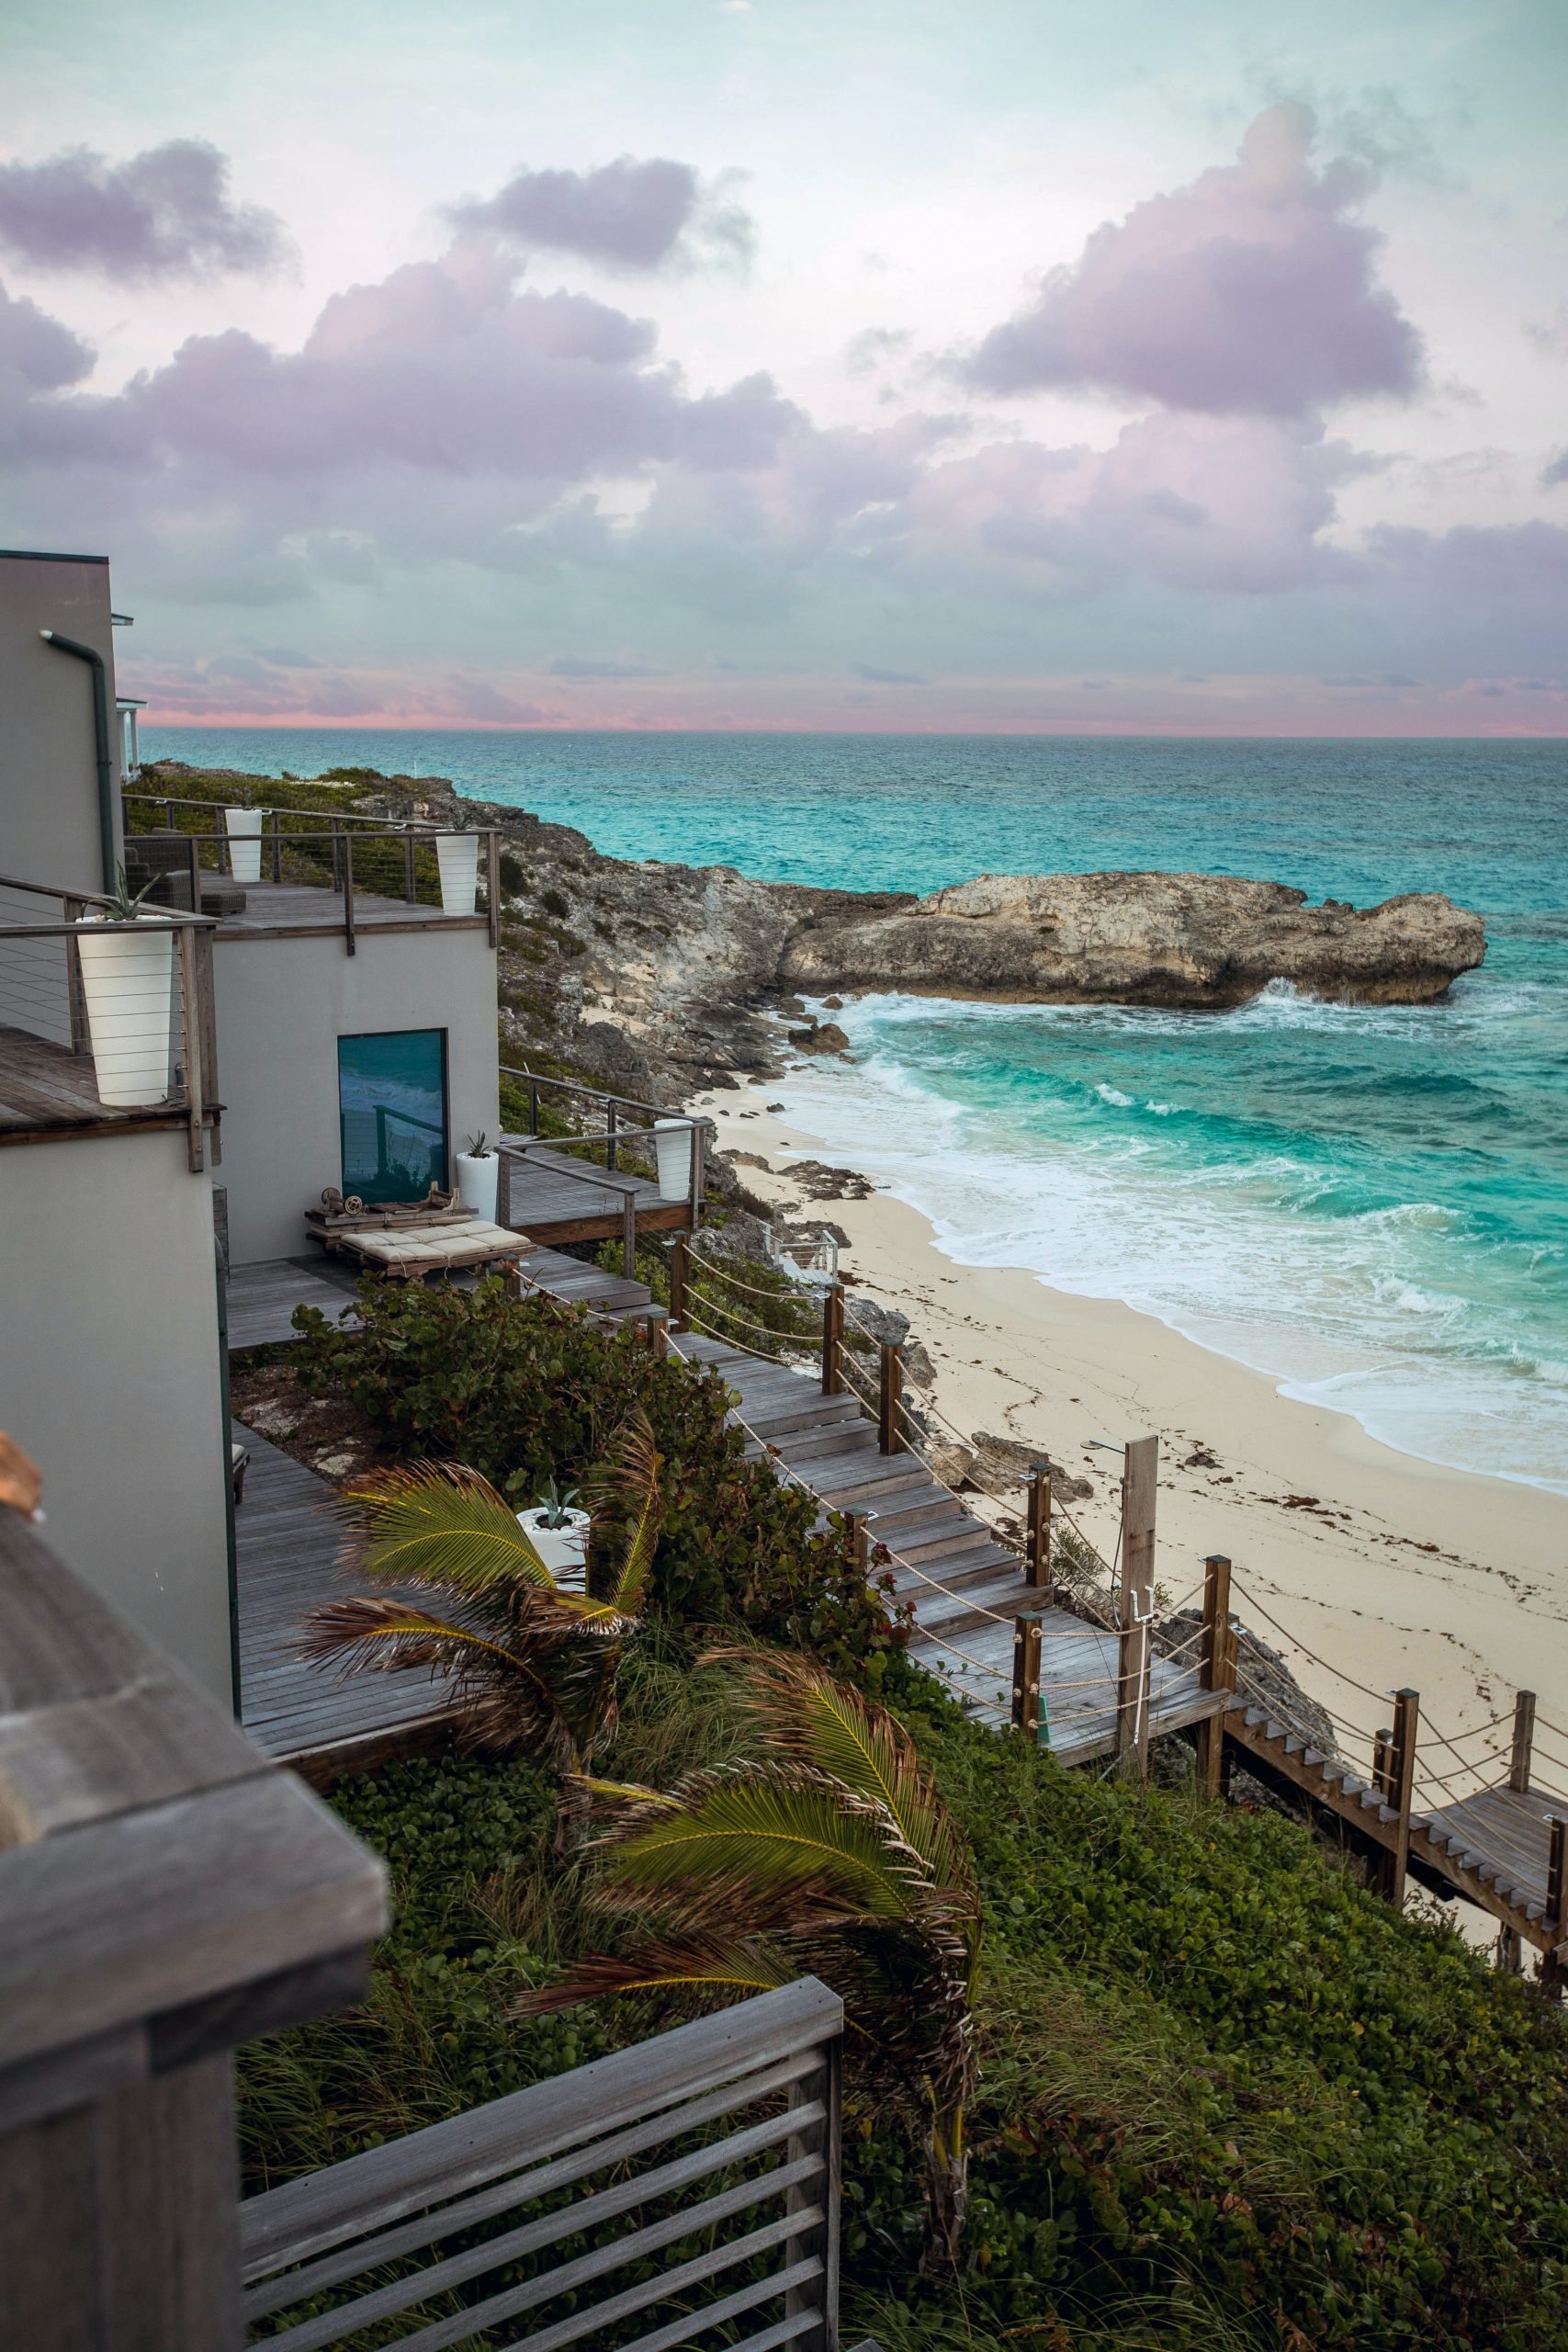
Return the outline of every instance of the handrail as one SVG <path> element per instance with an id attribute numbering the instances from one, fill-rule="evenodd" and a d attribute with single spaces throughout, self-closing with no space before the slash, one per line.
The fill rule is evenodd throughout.
<path id="1" fill-rule="evenodd" d="M 677 1120 L 685 1125 L 710 1126 L 713 1123 L 706 1115 L 681 1113 L 636 1098 L 626 1097 L 610 1090 L 595 1088 L 513 1066 L 501 1065 L 501 1075 L 517 1080 L 533 1088 L 548 1087 L 596 1102 L 645 1112 L 656 1118 Z"/>
<path id="2" fill-rule="evenodd" d="M 195 808 L 220 814 L 229 807 L 253 808 L 261 813 L 275 813 L 267 802 L 244 803 L 157 794 L 124 792 L 123 801 L 164 808 Z M 319 817 L 326 827 L 354 824 L 388 827 L 401 832 L 405 828 L 405 820 L 331 808 L 320 810 L 289 810 L 292 815 Z M 408 830 L 448 836 L 463 830 L 479 830 L 442 824 L 427 820 L 410 820 L 406 821 Z M 309 838 L 330 838 L 330 833 Z"/>

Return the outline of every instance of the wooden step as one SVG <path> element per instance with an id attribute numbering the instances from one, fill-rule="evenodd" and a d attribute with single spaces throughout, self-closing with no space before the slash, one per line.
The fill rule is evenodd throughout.
<path id="1" fill-rule="evenodd" d="M 792 1403 L 788 1398 L 770 1399 L 755 1405 L 749 1398 L 742 1403 L 747 1425 L 759 1435 L 773 1438 L 844 1423 L 858 1423 L 860 1416 L 852 1400 L 825 1399 L 808 1393 Z"/>

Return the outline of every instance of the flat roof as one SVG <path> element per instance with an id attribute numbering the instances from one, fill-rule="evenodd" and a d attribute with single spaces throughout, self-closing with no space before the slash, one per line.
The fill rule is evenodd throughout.
<path id="1" fill-rule="evenodd" d="M 67 552 L 0 548 L 0 560 L 6 560 L 99 564 L 107 565 L 110 560 L 106 556 Z"/>

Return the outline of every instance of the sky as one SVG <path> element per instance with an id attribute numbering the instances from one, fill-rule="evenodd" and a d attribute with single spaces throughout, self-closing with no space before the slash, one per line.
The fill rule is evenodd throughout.
<path id="1" fill-rule="evenodd" d="M 271 0 L 271 4 L 9 0 L 0 46 L 0 539 L 106 555 L 135 632 L 119 639 L 120 681 L 157 723 L 1539 737 L 1568 733 L 1568 20 L 1562 0 Z"/>

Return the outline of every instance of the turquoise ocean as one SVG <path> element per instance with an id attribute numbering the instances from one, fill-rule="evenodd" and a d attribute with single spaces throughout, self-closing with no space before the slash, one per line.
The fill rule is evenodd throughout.
<path id="1" fill-rule="evenodd" d="M 1363 905 L 1404 890 L 1444 890 L 1486 917 L 1487 962 L 1432 1008 L 1372 1008 L 1322 1003 L 1277 986 L 1242 1010 L 1215 1016 L 1114 1008 L 983 1007 L 886 995 L 845 1013 L 858 1063 L 803 1073 L 777 1090 L 795 1121 L 930 1216 L 954 1261 L 1025 1267 L 1064 1290 L 1121 1299 L 1275 1378 L 1287 1393 L 1350 1412 L 1376 1437 L 1427 1459 L 1568 1489 L 1568 743 L 1534 741 L 1216 741 L 1119 739 L 146 729 L 143 753 L 301 776 L 341 763 L 451 777 L 460 789 L 574 825 L 615 855 L 732 865 L 764 878 L 922 891 L 985 871 L 1199 870 L 1270 878 Z"/>

